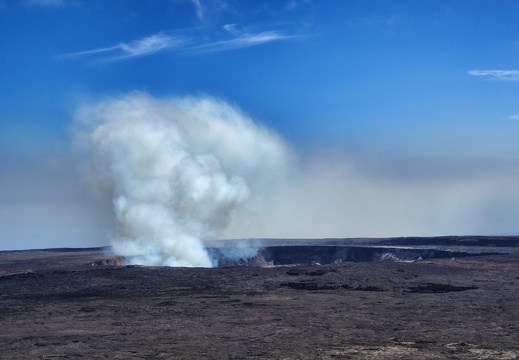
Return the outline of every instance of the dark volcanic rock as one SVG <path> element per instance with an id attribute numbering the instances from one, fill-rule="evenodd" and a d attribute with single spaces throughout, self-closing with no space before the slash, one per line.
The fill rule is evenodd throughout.
<path id="1" fill-rule="evenodd" d="M 115 256 L 117 257 L 106 257 L 87 262 L 86 266 L 121 266 L 125 264 L 124 258 L 119 256 Z"/>
<path id="2" fill-rule="evenodd" d="M 438 284 L 431 283 L 412 287 L 409 288 L 408 292 L 413 293 L 439 293 L 456 292 L 468 290 L 473 290 L 479 288 L 476 286 L 455 286 L 447 284 Z"/>
<path id="3" fill-rule="evenodd" d="M 249 266 L 206 269 L 108 265 L 84 266 L 104 257 L 102 250 L 0 252 L 0 320 L 3 330 L 0 334 L 0 359 L 48 359 L 52 358 L 117 359 L 389 359 L 511 359 L 519 357 L 519 271 L 517 254 L 440 259 L 411 262 L 344 262 L 339 264 L 256 267 Z"/>
<path id="4" fill-rule="evenodd" d="M 231 259 L 224 257 L 218 258 L 218 253 L 212 254 L 218 259 L 217 263 L 219 267 L 229 267 L 240 266 L 257 267 L 261 267 L 272 266 L 273 262 L 266 261 L 264 256 L 262 253 L 258 253 L 254 256 L 250 258 L 245 259 L 241 258 L 235 259 Z"/>
<path id="5" fill-rule="evenodd" d="M 313 239 L 299 240 L 277 239 L 215 240 L 209 242 L 207 250 L 214 263 L 219 267 L 245 266 L 250 267 L 262 267 L 276 265 L 285 265 L 304 264 L 315 265 L 338 264 L 346 262 L 369 262 L 373 261 L 388 262 L 405 262 L 444 258 L 459 258 L 469 256 L 480 256 L 515 253 L 519 253 L 519 236 L 443 236 L 430 238 L 418 237 L 347 239 Z M 246 255 L 235 249 L 247 249 Z"/>
<path id="6" fill-rule="evenodd" d="M 301 290 L 315 291 L 320 290 L 336 290 L 341 288 L 341 286 L 339 285 L 329 284 L 319 285 L 318 283 L 312 282 L 287 282 L 289 283 L 284 283 L 280 284 L 281 286 L 288 287 L 292 289 Z"/>
<path id="7" fill-rule="evenodd" d="M 385 239 L 381 239 L 377 241 L 377 245 L 403 245 L 407 246 L 426 245 L 438 245 L 461 246 L 471 246 L 494 247 L 519 247 L 519 236 L 439 236 L 437 237 L 400 237 Z"/>

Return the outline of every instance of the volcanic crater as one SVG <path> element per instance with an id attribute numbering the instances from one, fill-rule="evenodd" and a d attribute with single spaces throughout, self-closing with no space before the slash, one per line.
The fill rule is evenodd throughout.
<path id="1" fill-rule="evenodd" d="M 3 325 L 0 340 L 2 359 L 99 358 L 128 359 L 156 358 L 169 359 L 373 359 L 511 359 L 519 357 L 519 268 L 519 237 L 443 237 L 429 238 L 287 240 L 274 239 L 247 240 L 257 248 L 256 255 L 246 259 L 233 259 L 223 256 L 232 242 L 213 242 L 208 250 L 220 266 L 215 268 L 183 268 L 125 265 L 123 258 L 110 255 L 107 248 L 73 249 L 53 249 L 0 252 L 0 320 Z"/>

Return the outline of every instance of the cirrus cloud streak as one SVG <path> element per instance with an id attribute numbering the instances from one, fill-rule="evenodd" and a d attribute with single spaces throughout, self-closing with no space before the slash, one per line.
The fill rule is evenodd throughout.
<path id="1" fill-rule="evenodd" d="M 198 53 L 218 52 L 223 51 L 233 50 L 260 45 L 276 41 L 292 39 L 296 37 L 295 35 L 287 35 L 280 31 L 266 31 L 254 33 L 241 31 L 237 29 L 235 24 L 227 24 L 222 27 L 228 36 L 222 39 L 212 40 L 200 40 L 195 36 L 173 35 L 169 35 L 163 32 L 155 34 L 127 43 L 120 43 L 112 46 L 64 54 L 59 57 L 64 58 L 91 56 L 99 56 L 96 60 L 101 62 L 125 60 L 127 59 L 152 55 L 168 51 Z"/>
<path id="2" fill-rule="evenodd" d="M 467 73 L 474 76 L 483 76 L 498 80 L 519 81 L 519 70 L 471 70 Z"/>
<path id="3" fill-rule="evenodd" d="M 109 61 L 122 60 L 137 57 L 145 56 L 173 49 L 182 45 L 184 41 L 183 39 L 161 33 L 157 33 L 128 43 L 121 43 L 113 46 L 89 50 L 70 53 L 62 55 L 62 57 L 74 57 L 101 54 L 105 54 L 109 57 L 102 58 L 101 61 Z"/>

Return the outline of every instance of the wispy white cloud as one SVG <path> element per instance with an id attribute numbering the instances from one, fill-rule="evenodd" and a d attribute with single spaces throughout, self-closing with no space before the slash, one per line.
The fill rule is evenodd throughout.
<path id="1" fill-rule="evenodd" d="M 244 29 L 240 28 L 238 24 L 226 24 L 222 27 L 228 34 L 232 36 L 231 38 L 209 42 L 202 43 L 194 46 L 192 49 L 203 52 L 214 52 L 232 50 L 259 45 L 271 42 L 283 40 L 292 39 L 296 37 L 295 35 L 287 35 L 280 31 L 250 32 Z"/>
<path id="2" fill-rule="evenodd" d="M 224 26 L 223 24 L 223 29 L 229 33 L 235 35 L 239 35 L 240 33 L 240 32 L 237 28 L 238 25 L 236 24 L 225 24 Z"/>
<path id="3" fill-rule="evenodd" d="M 212 25 L 222 19 L 224 13 L 228 12 L 232 12 L 239 11 L 240 6 L 237 6 L 239 2 L 232 1 L 226 0 L 189 0 L 192 4 L 194 8 L 197 19 L 199 23 L 207 25 L 212 24 Z"/>
<path id="4" fill-rule="evenodd" d="M 508 119 L 515 120 L 519 120 L 519 114 L 514 114 L 516 115 L 512 115 L 508 116 Z"/>
<path id="5" fill-rule="evenodd" d="M 300 7 L 300 6 L 311 2 L 311 0 L 289 0 L 286 2 L 285 9 L 285 10 L 290 11 L 295 10 L 295 9 Z"/>
<path id="6" fill-rule="evenodd" d="M 285 7 L 287 11 L 288 10 L 294 10 L 298 5 L 296 1 L 294 0 L 289 0 Z"/>
<path id="7" fill-rule="evenodd" d="M 238 38 L 233 39 L 223 43 L 225 43 L 232 47 L 243 47 L 257 45 L 265 43 L 270 42 L 289 39 L 295 36 L 285 35 L 277 31 L 267 31 L 262 33 L 254 34 L 246 34 Z"/>
<path id="8" fill-rule="evenodd" d="M 519 81 L 519 70 L 471 70 L 467 73 L 474 76 L 480 76 L 491 77 L 489 78 L 500 80 Z"/>
<path id="9" fill-rule="evenodd" d="M 91 55 L 106 53 L 110 56 L 102 60 L 107 61 L 112 61 L 150 55 L 165 51 L 172 48 L 180 46 L 183 42 L 182 38 L 178 38 L 161 33 L 159 33 L 140 39 L 136 40 L 130 43 L 122 43 L 109 47 L 94 49 L 85 51 L 81 51 L 62 55 L 64 57 L 73 57 Z"/>
<path id="10" fill-rule="evenodd" d="M 212 42 L 210 42 L 195 46 L 192 49 L 196 51 L 207 52 L 214 52 L 232 50 L 260 45 L 271 42 L 290 39 L 296 37 L 293 35 L 286 35 L 278 31 L 266 31 L 259 33 L 246 33 L 227 40 L 223 40 Z M 236 30 L 232 27 L 232 33 L 236 36 Z"/>
<path id="11" fill-rule="evenodd" d="M 123 60 L 131 58 L 146 56 L 167 51 L 198 53 L 203 53 L 233 50 L 260 45 L 271 42 L 295 38 L 297 35 L 288 35 L 278 31 L 267 31 L 252 33 L 242 30 L 235 24 L 227 24 L 222 27 L 227 35 L 220 39 L 208 40 L 201 36 L 173 36 L 162 33 L 155 34 L 129 43 L 120 43 L 112 46 L 70 53 L 64 54 L 59 57 L 64 58 L 90 56 L 100 56 L 97 60 L 102 62 Z"/>
<path id="12" fill-rule="evenodd" d="M 160 33 L 135 41 L 130 44 L 120 44 L 120 48 L 130 57 L 136 56 L 140 56 L 158 52 L 171 47 L 178 45 L 181 41 L 178 39 Z"/>
<path id="13" fill-rule="evenodd" d="M 200 20 L 203 20 L 204 18 L 205 11 L 203 6 L 202 5 L 200 0 L 191 0 L 194 6 L 195 6 L 197 18 Z"/>

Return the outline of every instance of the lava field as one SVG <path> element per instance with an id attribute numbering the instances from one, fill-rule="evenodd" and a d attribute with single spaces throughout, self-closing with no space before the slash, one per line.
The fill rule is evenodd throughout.
<path id="1" fill-rule="evenodd" d="M 253 259 L 232 260 L 220 258 L 221 268 L 180 268 L 125 265 L 123 258 L 107 254 L 105 249 L 55 249 L 0 252 L 0 343 L 2 359 L 346 359 L 519 359 L 519 276 L 517 239 L 451 239 L 442 243 L 435 237 L 428 242 L 422 239 L 420 243 L 394 243 L 403 240 L 387 239 L 327 240 L 318 243 L 306 241 L 264 240 Z M 222 249 L 221 245 L 213 247 L 215 255 Z"/>

